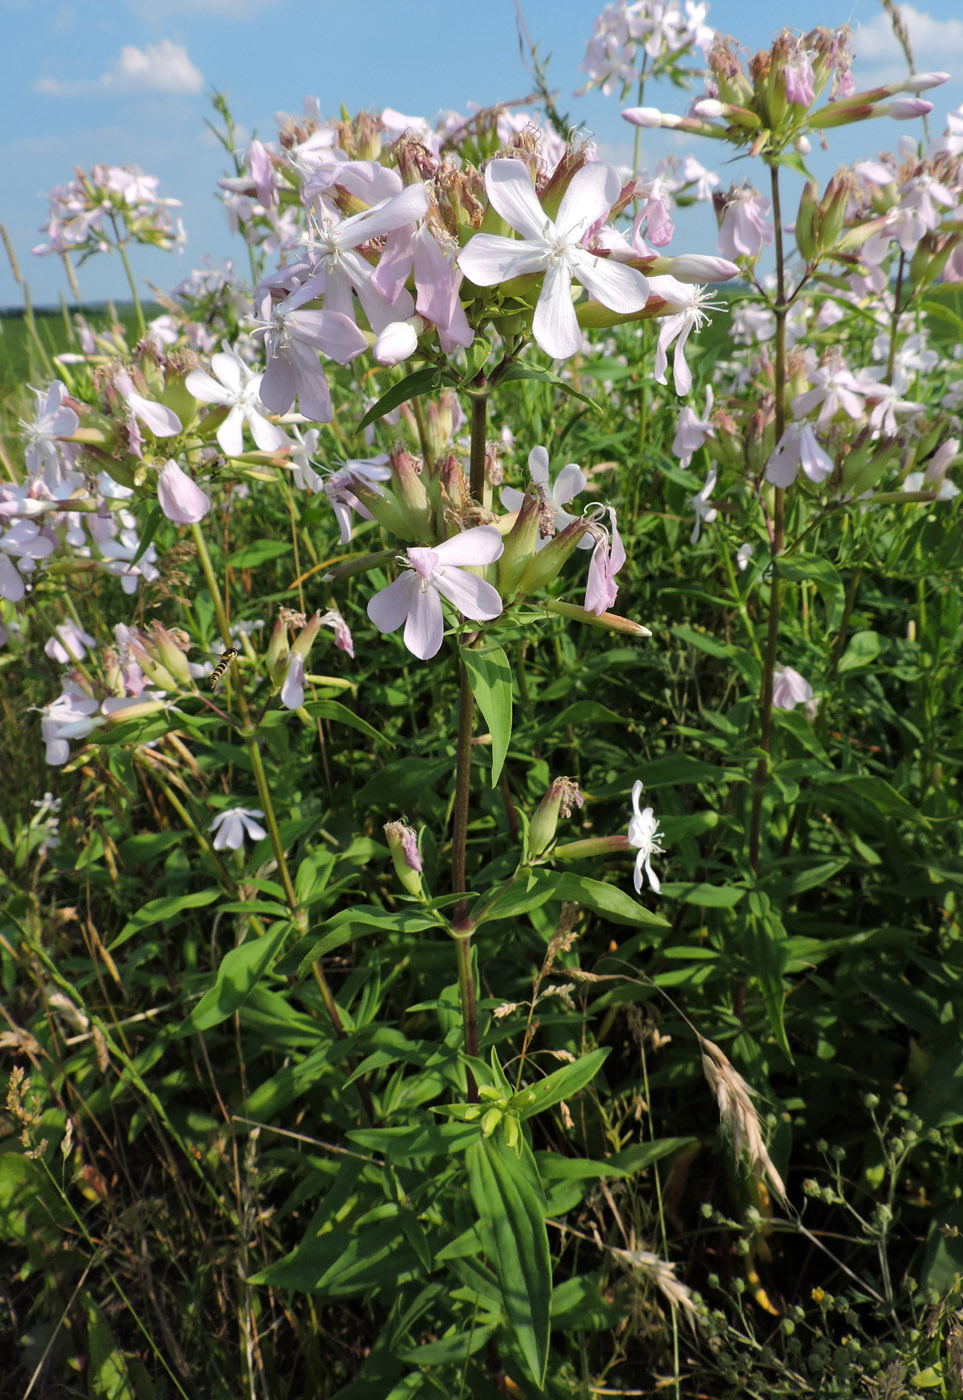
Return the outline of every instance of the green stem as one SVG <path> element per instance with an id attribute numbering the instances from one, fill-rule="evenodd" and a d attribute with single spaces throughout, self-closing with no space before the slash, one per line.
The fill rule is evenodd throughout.
<path id="1" fill-rule="evenodd" d="M 485 505 L 485 465 L 487 418 L 487 385 L 484 375 L 479 375 L 475 383 L 470 397 L 471 411 L 470 489 L 473 498 L 478 504 Z"/>
<path id="2" fill-rule="evenodd" d="M 143 340 L 146 336 L 146 325 L 136 285 L 126 251 L 124 243 L 118 239 L 117 246 L 127 278 L 132 297 L 139 330 L 139 339 Z"/>
<path id="3" fill-rule="evenodd" d="M 453 822 L 451 878 L 453 893 L 462 894 L 467 890 L 466 856 L 470 795 L 471 742 L 474 712 L 474 697 L 464 662 L 459 658 L 460 681 Z M 462 898 L 455 908 L 454 923 L 463 923 L 467 916 L 467 902 Z"/>
<path id="4" fill-rule="evenodd" d="M 774 669 L 778 650 L 781 603 L 781 585 L 776 562 L 784 547 L 784 489 L 775 487 L 771 543 L 770 607 L 759 704 L 761 719 L 760 747 L 763 751 L 754 774 L 749 836 L 749 861 L 754 874 L 758 877 L 760 865 L 760 837 L 762 806 L 769 775 L 772 742 Z M 776 298 L 772 308 L 775 316 L 775 436 L 777 442 L 781 440 L 786 424 L 786 322 L 788 311 L 778 168 L 774 164 L 770 168 L 777 279 Z"/>
<path id="5" fill-rule="evenodd" d="M 894 374 L 898 327 L 902 311 L 900 303 L 906 259 L 905 255 L 901 250 L 898 266 L 890 331 L 890 340 L 885 383 L 892 386 Z"/>
<path id="6" fill-rule="evenodd" d="M 254 725 L 243 689 L 239 684 L 235 692 L 241 720 L 240 736 L 250 759 L 263 812 L 292 922 L 302 935 L 307 931 L 307 916 L 297 899 L 278 825 Z M 228 619 L 204 536 L 197 523 L 191 525 L 191 531 L 214 607 L 219 629 L 226 648 L 232 645 Z M 334 1031 L 339 1040 L 347 1037 L 335 999 L 319 962 L 313 961 L 312 971 Z M 375 1121 L 374 1108 L 365 1081 L 358 1081 L 358 1090 L 365 1112 L 371 1122 Z"/>

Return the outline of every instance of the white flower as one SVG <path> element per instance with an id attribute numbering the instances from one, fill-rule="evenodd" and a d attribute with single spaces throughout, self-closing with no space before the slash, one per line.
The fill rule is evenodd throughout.
<path id="1" fill-rule="evenodd" d="M 185 380 L 187 391 L 200 401 L 229 407 L 230 411 L 217 430 L 217 441 L 227 457 L 238 457 L 243 451 L 243 424 L 247 423 L 258 449 L 268 453 L 273 452 L 286 443 L 285 435 L 280 427 L 268 421 L 263 404 L 258 395 L 263 374 L 252 372 L 232 347 L 225 345 L 224 350 L 211 356 L 211 367 L 216 379 L 201 370 L 191 370 Z"/>
<path id="2" fill-rule="evenodd" d="M 766 470 L 766 480 L 784 490 L 794 482 L 800 465 L 808 478 L 816 484 L 820 484 L 833 470 L 833 461 L 817 441 L 813 425 L 808 422 L 795 422 L 789 424 L 767 461 Z"/>
<path id="3" fill-rule="evenodd" d="M 544 446 L 537 445 L 531 449 L 528 459 L 529 472 L 547 514 L 553 518 L 555 532 L 560 532 L 578 518 L 563 508 L 585 489 L 586 479 L 578 464 L 569 463 L 560 470 L 553 485 L 550 479 L 548 452 Z M 521 509 L 525 498 L 524 493 L 513 487 L 505 487 L 501 492 L 501 501 L 508 511 L 517 511 Z M 582 549 L 594 547 L 595 539 L 587 533 L 577 546 Z M 535 549 L 541 550 L 549 541 L 551 535 L 540 533 Z"/>
<path id="4" fill-rule="evenodd" d="M 172 522 L 183 525 L 199 522 L 210 511 L 211 503 L 205 492 L 171 459 L 167 462 L 158 475 L 157 486 L 159 503 L 164 514 Z"/>
<path id="5" fill-rule="evenodd" d="M 677 394 L 683 396 L 691 389 L 692 377 L 683 352 L 692 329 L 699 329 L 710 320 L 706 309 L 725 309 L 722 304 L 712 300 L 707 288 L 703 286 L 686 284 L 670 276 L 655 276 L 648 281 L 651 293 L 665 300 L 670 313 L 661 321 L 653 370 L 656 382 L 666 384 L 667 348 L 675 341 L 674 362 L 674 386 Z"/>
<path id="6" fill-rule="evenodd" d="M 486 166 L 485 181 L 491 207 L 523 236 L 520 240 L 493 234 L 477 233 L 460 253 L 458 263 L 465 275 L 478 286 L 491 286 L 528 274 L 545 273 L 533 320 L 533 336 L 541 348 L 555 359 L 564 359 L 578 351 L 582 338 L 572 299 L 571 283 L 574 277 L 601 304 L 620 313 L 640 311 L 648 298 L 648 284 L 640 272 L 612 259 L 595 257 L 581 242 L 592 226 L 604 218 L 619 196 L 622 181 L 614 168 L 595 162 L 581 167 L 573 176 L 561 200 L 556 221 L 551 220 L 539 204 L 526 165 L 516 159 L 494 159 Z"/>
<path id="7" fill-rule="evenodd" d="M 245 836 L 254 841 L 262 839 L 268 834 L 254 819 L 263 817 L 263 812 L 258 809 L 247 809 L 240 806 L 221 811 L 214 819 L 208 829 L 216 834 L 213 844 L 215 850 L 231 849 L 236 850 L 242 846 Z"/>
<path id="8" fill-rule="evenodd" d="M 710 524 L 717 518 L 717 509 L 709 504 L 709 499 L 717 480 L 717 469 L 714 464 L 710 470 L 705 483 L 701 491 L 691 497 L 691 503 L 696 517 L 690 539 L 692 544 L 698 543 L 703 523 Z"/>
<path id="9" fill-rule="evenodd" d="M 629 821 L 628 832 L 628 843 L 638 848 L 636 858 L 634 874 L 634 886 L 637 893 L 641 893 L 643 870 L 647 876 L 651 889 L 657 895 L 660 891 L 660 882 L 651 867 L 651 855 L 662 853 L 659 825 L 650 806 L 641 811 L 639 801 L 643 786 L 642 781 L 635 781 L 632 792 L 633 814 Z"/>

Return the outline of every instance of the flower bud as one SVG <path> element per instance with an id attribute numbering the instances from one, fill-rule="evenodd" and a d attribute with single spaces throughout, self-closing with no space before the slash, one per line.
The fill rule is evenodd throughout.
<path id="1" fill-rule="evenodd" d="M 559 817 L 571 817 L 573 804 L 581 809 L 585 801 L 574 780 L 564 777 L 555 779 L 540 803 L 530 823 L 527 835 L 525 861 L 530 864 L 544 857 L 554 843 Z"/>
<path id="2" fill-rule="evenodd" d="M 814 222 L 818 204 L 817 200 L 818 188 L 814 181 L 806 181 L 801 196 L 795 224 L 795 239 L 801 255 L 807 263 L 812 263 L 816 258 L 819 251 L 814 234 Z"/>
<path id="3" fill-rule="evenodd" d="M 289 648 L 287 628 L 283 620 L 279 617 L 275 622 L 265 659 L 268 673 L 275 688 L 280 687 L 284 680 L 286 675 Z"/>
<path id="4" fill-rule="evenodd" d="M 181 688 L 190 688 L 192 681 L 186 654 L 186 647 L 180 640 L 176 634 L 155 620 L 151 624 L 151 632 L 148 644 L 153 653 Z"/>
<path id="5" fill-rule="evenodd" d="M 418 337 L 424 327 L 424 322 L 420 316 L 415 315 L 405 320 L 391 323 L 382 330 L 375 340 L 372 351 L 374 358 L 378 364 L 387 367 L 398 365 L 416 353 L 418 345 Z"/>
<path id="6" fill-rule="evenodd" d="M 608 612 L 596 614 L 581 607 L 558 600 L 550 600 L 542 604 L 547 611 L 598 627 L 603 630 L 617 632 L 636 637 L 645 637 L 653 635 L 649 629 L 627 618 Z"/>
<path id="7" fill-rule="evenodd" d="M 737 265 L 723 257 L 697 254 L 682 254 L 674 257 L 657 258 L 646 270 L 651 275 L 666 274 L 683 283 L 700 285 L 725 281 L 740 275 L 740 270 Z"/>
<path id="8" fill-rule="evenodd" d="M 398 532 L 406 539 L 419 539 L 424 537 L 428 530 L 431 514 L 427 492 L 422 478 L 420 461 L 403 449 L 396 449 L 391 455 L 392 482 L 394 493 L 404 521 L 404 529 Z"/>
<path id="9" fill-rule="evenodd" d="M 306 660 L 321 625 L 321 613 L 319 608 L 301 630 L 290 648 L 292 653 L 299 655 Z"/>
<path id="10" fill-rule="evenodd" d="M 401 821 L 392 821 L 384 825 L 384 831 L 396 874 L 400 882 L 409 895 L 420 900 L 425 900 L 425 893 L 421 876 L 422 865 L 417 845 L 417 834 L 411 826 Z"/>
<path id="11" fill-rule="evenodd" d="M 928 115 L 933 109 L 933 104 L 925 99 L 912 97 L 898 98 L 887 103 L 879 104 L 875 110 L 875 114 L 882 115 L 887 115 L 896 120 L 909 120 Z"/>
<path id="12" fill-rule="evenodd" d="M 543 502 L 537 490 L 529 486 L 514 521 L 505 537 L 504 548 L 498 562 L 498 588 L 504 599 L 508 598 L 516 592 L 528 565 L 535 558 L 543 509 Z"/>
<path id="13" fill-rule="evenodd" d="M 574 521 L 553 537 L 546 546 L 529 560 L 519 584 L 519 592 L 523 597 L 540 591 L 556 578 L 570 555 L 578 546 L 589 527 L 584 519 Z"/>

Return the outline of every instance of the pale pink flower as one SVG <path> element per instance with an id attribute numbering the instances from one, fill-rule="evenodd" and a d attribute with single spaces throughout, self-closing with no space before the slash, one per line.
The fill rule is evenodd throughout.
<path id="1" fill-rule="evenodd" d="M 813 388 L 795 396 L 792 402 L 793 415 L 798 418 L 805 416 L 819 405 L 820 411 L 817 421 L 817 427 L 825 428 L 840 408 L 853 420 L 861 415 L 866 391 L 853 374 L 837 360 L 818 366 L 810 372 L 809 378 Z"/>
<path id="2" fill-rule="evenodd" d="M 302 653 L 292 650 L 289 654 L 285 678 L 280 693 L 282 704 L 287 708 L 293 710 L 299 710 L 304 702 L 304 687 L 306 677 L 304 659 Z"/>
<path id="3" fill-rule="evenodd" d="M 306 284 L 294 288 L 284 300 L 273 303 L 270 287 L 266 286 L 260 296 L 258 317 L 254 321 L 253 337 L 264 339 L 268 360 L 259 388 L 260 400 L 272 413 L 283 414 L 289 411 L 297 398 L 302 416 L 317 422 L 330 422 L 332 415 L 331 400 L 326 378 L 318 357 L 319 351 L 339 363 L 346 363 L 367 348 L 367 341 L 353 319 L 335 310 L 300 309 L 318 294 L 316 287 Z"/>
<path id="4" fill-rule="evenodd" d="M 475 621 L 490 621 L 501 614 L 502 602 L 497 590 L 479 577 L 465 571 L 465 566 L 475 567 L 492 563 L 500 557 L 503 547 L 502 535 L 492 526 L 477 526 L 432 547 L 410 547 L 403 559 L 407 568 L 395 581 L 369 599 L 367 607 L 368 617 L 382 633 L 391 633 L 405 623 L 404 642 L 409 651 L 421 660 L 431 659 L 441 647 L 444 630 L 441 596 L 445 597 L 465 616 Z"/>
<path id="5" fill-rule="evenodd" d="M 611 528 L 610 532 L 597 522 L 593 522 L 593 531 L 596 540 L 590 564 L 583 607 L 587 611 L 600 616 L 614 604 L 619 590 L 614 578 L 625 563 L 626 555 L 617 527 L 616 511 L 611 507 L 607 507 Z"/>
<path id="6" fill-rule="evenodd" d="M 817 441 L 813 424 L 806 422 L 795 422 L 789 424 L 767 461 L 766 470 L 766 480 L 780 488 L 787 488 L 794 482 L 798 469 L 802 468 L 807 477 L 816 484 L 820 484 L 833 470 L 832 460 Z"/>
<path id="7" fill-rule="evenodd" d="M 135 391 L 130 375 L 124 370 L 119 370 L 114 376 L 113 383 L 115 388 L 125 401 L 133 416 L 150 429 L 154 436 L 159 438 L 173 436 L 180 432 L 182 427 L 179 417 L 174 411 L 153 400 L 148 399 Z"/>
<path id="8" fill-rule="evenodd" d="M 66 403 L 68 392 L 62 381 L 54 380 L 43 395 L 43 391 L 33 390 L 37 401 L 37 409 L 34 421 L 30 423 L 20 420 L 26 440 L 25 459 L 28 472 L 35 477 L 42 476 L 51 491 L 61 479 L 62 455 L 60 439 L 72 436 L 79 426 L 78 414 Z"/>
<path id="9" fill-rule="evenodd" d="M 716 246 L 724 257 L 734 260 L 740 257 L 757 258 L 764 244 L 771 244 L 774 236 L 773 226 L 768 217 L 771 210 L 771 201 L 749 186 L 730 189 L 725 204 Z"/>
<path id="10" fill-rule="evenodd" d="M 487 287 L 528 274 L 545 273 L 533 320 L 533 336 L 541 348 L 555 359 L 565 359 L 577 351 L 583 339 L 572 300 L 572 279 L 579 281 L 594 298 L 611 310 L 628 314 L 643 309 L 649 293 L 646 279 L 636 270 L 612 259 L 595 256 L 581 242 L 592 227 L 605 217 L 621 192 L 621 180 L 615 169 L 597 162 L 582 166 L 572 178 L 562 198 L 556 221 L 549 218 L 538 202 L 527 167 L 516 159 L 493 159 L 485 169 L 485 183 L 491 205 L 523 238 L 515 239 L 484 233 L 475 234 L 457 259 L 465 275 L 479 286 Z"/>
<path id="11" fill-rule="evenodd" d="M 371 512 L 359 501 L 351 488 L 354 478 L 383 495 L 378 483 L 391 478 L 391 468 L 387 465 L 387 456 L 383 455 L 370 459 L 353 459 L 346 461 L 344 467 L 327 475 L 323 482 L 323 487 L 339 525 L 341 544 L 350 543 L 352 531 L 352 511 L 356 511 L 365 520 L 373 519 Z"/>
<path id="12" fill-rule="evenodd" d="M 798 704 L 808 705 L 814 696 L 812 686 L 793 668 L 776 665 L 773 674 L 773 706 L 778 709 L 791 710 Z"/>
<path id="13" fill-rule="evenodd" d="M 424 322 L 419 314 L 405 320 L 389 323 L 378 335 L 372 348 L 373 359 L 379 364 L 388 368 L 402 363 L 414 354 L 418 347 L 418 337 L 424 327 Z"/>
<path id="14" fill-rule="evenodd" d="M 69 756 L 69 739 L 74 738 L 85 738 L 94 728 L 103 723 L 103 718 L 97 712 L 99 708 L 98 701 L 81 688 L 75 680 L 68 679 L 60 696 L 42 709 L 41 729 L 46 748 L 46 762 L 55 767 L 65 763 Z"/>
<path id="15" fill-rule="evenodd" d="M 902 490 L 906 492 L 936 491 L 938 500 L 950 500 L 960 494 L 959 489 L 953 482 L 946 479 L 947 470 L 960 451 L 960 439 L 951 438 L 941 445 L 933 455 L 923 472 L 917 471 L 908 474 L 902 482 Z"/>
<path id="16" fill-rule="evenodd" d="M 441 347 L 447 355 L 459 347 L 467 348 L 474 340 L 474 332 L 468 322 L 459 294 L 464 275 L 457 263 L 455 247 L 443 246 L 424 223 L 412 238 L 414 278 L 417 293 L 416 308 L 419 314 L 435 325 Z"/>
<path id="17" fill-rule="evenodd" d="M 168 460 L 157 477 L 157 489 L 159 502 L 164 515 L 173 522 L 182 525 L 197 523 L 207 514 L 211 507 L 210 499 L 179 466 L 174 460 Z"/>
<path id="18" fill-rule="evenodd" d="M 530 475 L 547 513 L 551 515 L 556 532 L 563 530 L 578 518 L 563 508 L 585 489 L 586 479 L 580 467 L 574 463 L 569 463 L 560 470 L 553 485 L 550 478 L 548 453 L 544 446 L 536 446 L 531 449 L 528 460 Z M 508 511 L 519 511 L 524 503 L 524 493 L 516 488 L 504 487 L 501 492 L 501 502 Z M 596 542 L 588 531 L 579 543 L 578 548 L 592 548 Z M 551 533 L 540 533 L 536 548 L 541 549 L 550 541 Z"/>
<path id="19" fill-rule="evenodd" d="M 666 384 L 667 354 L 668 347 L 675 342 L 674 363 L 674 384 L 676 393 L 683 397 L 692 386 L 692 376 L 685 358 L 685 345 L 692 330 L 700 328 L 710 320 L 705 309 L 724 309 L 721 304 L 711 300 L 705 287 L 685 284 L 669 276 L 658 276 L 648 279 L 651 293 L 665 300 L 671 313 L 661 319 L 653 370 L 657 382 Z"/>
<path id="20" fill-rule="evenodd" d="M 693 529 L 690 538 L 692 544 L 697 543 L 700 536 L 703 524 L 710 524 L 717 518 L 718 510 L 710 504 L 710 498 L 715 486 L 718 474 L 717 467 L 713 465 L 700 492 L 691 497 L 690 502 L 694 510 L 695 518 Z"/>
<path id="21" fill-rule="evenodd" d="M 84 658 L 87 648 L 94 648 L 97 640 L 72 621 L 56 625 L 54 632 L 45 645 L 44 651 L 47 656 L 63 665 L 75 664 Z"/>
<path id="22" fill-rule="evenodd" d="M 715 431 L 710 417 L 713 404 L 713 390 L 711 384 L 706 389 L 706 404 L 704 416 L 701 420 L 692 408 L 687 405 L 683 406 L 678 416 L 672 450 L 678 459 L 680 468 L 687 469 L 695 452 L 703 446 L 707 438 L 714 436 Z"/>

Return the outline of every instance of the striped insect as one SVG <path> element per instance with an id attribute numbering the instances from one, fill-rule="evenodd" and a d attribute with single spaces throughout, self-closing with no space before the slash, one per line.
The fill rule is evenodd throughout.
<path id="1" fill-rule="evenodd" d="M 238 655 L 238 651 L 234 647 L 224 652 L 219 661 L 214 668 L 210 676 L 210 686 L 212 691 L 216 691 L 221 679 Z"/>

